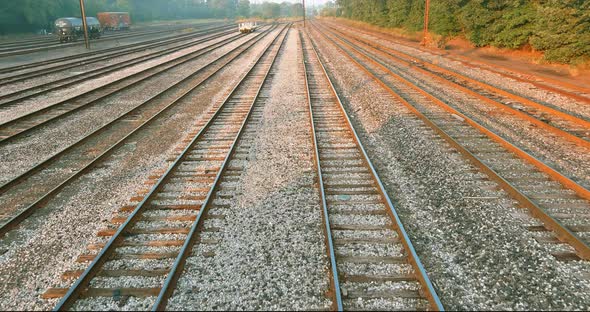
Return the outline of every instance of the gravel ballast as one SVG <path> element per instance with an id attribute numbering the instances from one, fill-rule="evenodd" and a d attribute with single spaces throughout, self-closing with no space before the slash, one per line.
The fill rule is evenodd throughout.
<path id="1" fill-rule="evenodd" d="M 236 190 L 229 193 L 239 194 L 229 200 L 230 206 L 222 211 L 225 216 L 221 224 L 220 243 L 206 248 L 216 254 L 210 258 L 200 255 L 189 258 L 184 274 L 179 281 L 178 288 L 170 302 L 169 309 L 185 310 L 189 307 L 207 310 L 312 310 L 329 308 L 330 302 L 324 295 L 328 285 L 327 262 L 323 242 L 318 192 L 313 186 L 314 171 L 303 81 L 295 78 L 302 75 L 300 53 L 296 31 L 292 31 L 286 41 L 283 54 L 279 55 L 273 75 L 269 78 L 270 88 L 262 89 L 268 97 L 264 99 L 261 124 L 257 126 L 256 131 L 246 145 L 250 146 L 246 162 L 232 162 L 232 166 L 245 165 Z"/>
<path id="2" fill-rule="evenodd" d="M 0 149 L 0 156 L 4 160 L 0 166 L 0 173 L 2 182 L 21 173 L 30 168 L 34 164 L 61 150 L 128 111 L 141 104 L 156 94 L 165 90 L 175 83 L 181 80 L 218 57 L 244 42 L 248 38 L 243 38 L 187 63 L 179 68 L 170 70 L 156 78 L 152 78 L 137 85 L 122 93 L 108 97 L 92 107 L 83 109 L 55 122 L 51 122 L 29 136 L 18 140 Z M 177 93 L 180 88 L 176 87 L 172 89 Z"/>
<path id="3" fill-rule="evenodd" d="M 527 223 L 514 215 L 522 212 L 501 192 L 489 189 L 487 180 L 431 131 L 353 65 L 333 45 L 316 34 L 315 38 L 331 73 L 355 125 L 387 189 L 395 203 L 404 224 L 443 302 L 447 309 L 588 309 L 590 302 L 588 282 L 581 279 L 582 273 L 588 271 L 587 264 L 582 262 L 559 262 L 550 255 L 550 247 L 538 243 L 524 227 Z M 530 219 L 526 214 L 522 218 Z"/>
<path id="4" fill-rule="evenodd" d="M 265 38 L 252 49 L 220 72 L 217 77 L 199 88 L 179 110 L 171 112 L 171 116 L 153 125 L 141 135 L 136 136 L 134 141 L 120 148 L 107 162 L 106 166 L 94 170 L 89 174 L 73 183 L 44 208 L 24 222 L 20 228 L 8 234 L 1 242 L 0 249 L 7 252 L 0 256 L 0 309 L 9 310 L 47 310 L 52 308 L 57 300 L 42 300 L 39 296 L 51 287 L 67 287 L 72 281 L 62 281 L 60 275 L 65 271 L 71 269 L 83 269 L 86 265 L 75 262 L 78 255 L 86 253 L 86 245 L 105 241 L 95 235 L 100 230 L 110 226 L 110 218 L 119 208 L 128 204 L 130 198 L 147 187 L 144 183 L 153 172 L 168 167 L 167 158 L 174 153 L 176 147 L 192 129 L 191 127 L 207 108 L 225 97 L 246 69 L 242 64 L 248 64 L 261 52 L 262 48 L 271 38 Z M 141 300 L 130 300 L 131 307 L 139 308 L 147 304 Z"/>
<path id="5" fill-rule="evenodd" d="M 511 79 L 488 70 L 486 66 L 480 65 L 474 68 L 466 66 L 460 62 L 438 54 L 427 52 L 407 44 L 392 40 L 387 40 L 376 35 L 374 36 L 366 31 L 361 31 L 335 23 L 327 23 L 332 27 L 336 26 L 338 30 L 353 34 L 364 39 L 369 39 L 377 43 L 402 52 L 412 56 L 445 68 L 450 69 L 468 77 L 470 77 L 521 96 L 529 97 L 538 102 L 567 112 L 574 115 L 582 116 L 586 118 L 590 118 L 590 106 L 583 104 L 572 98 L 540 88 L 528 83 Z"/>

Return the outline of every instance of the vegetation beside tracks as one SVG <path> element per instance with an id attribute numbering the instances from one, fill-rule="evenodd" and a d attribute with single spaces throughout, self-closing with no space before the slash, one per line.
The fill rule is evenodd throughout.
<path id="1" fill-rule="evenodd" d="M 590 1 L 575 0 L 431 0 L 429 29 L 437 38 L 442 46 L 450 38 L 460 36 L 464 37 L 477 47 L 489 46 L 501 48 L 524 49 L 543 52 L 545 61 L 573 64 L 582 64 L 590 61 Z M 338 0 L 327 4 L 321 12 L 323 16 L 335 16 L 363 22 L 382 27 L 399 29 L 409 33 L 422 31 L 425 0 Z"/>

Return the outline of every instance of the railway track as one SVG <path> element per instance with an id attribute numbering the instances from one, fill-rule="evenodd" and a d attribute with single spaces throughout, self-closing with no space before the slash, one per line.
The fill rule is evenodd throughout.
<path id="1" fill-rule="evenodd" d="M 434 50 L 411 45 L 395 39 L 390 36 L 373 32 L 369 33 L 358 29 L 354 30 L 365 35 L 371 36 L 409 48 L 418 50 L 426 53 L 444 57 L 451 60 L 458 62 L 463 66 L 469 68 L 488 71 L 505 78 L 530 84 L 540 89 L 567 97 L 586 104 L 590 104 L 590 89 L 544 76 L 535 75 L 519 71 L 513 68 L 509 68 L 495 63 L 492 64 L 458 55 L 453 55 L 447 52 L 441 52 Z M 333 23 L 327 23 L 335 27 Z"/>
<path id="2" fill-rule="evenodd" d="M 4 57 L 27 54 L 37 52 L 58 49 L 75 46 L 83 45 L 85 41 L 81 40 L 76 42 L 66 43 L 53 42 L 21 46 L 14 46 L 6 48 L 0 48 L 0 57 Z M 177 31 L 191 26 L 185 25 L 181 27 L 175 27 L 171 29 L 153 30 L 144 31 L 128 33 L 114 34 L 103 37 L 98 41 L 100 42 L 148 36 L 156 35 L 173 31 Z"/>
<path id="3" fill-rule="evenodd" d="M 499 109 L 505 114 L 516 116 L 529 122 L 542 129 L 553 133 L 556 139 L 565 139 L 582 147 L 590 148 L 590 121 L 553 107 L 548 104 L 543 104 L 490 85 L 433 64 L 426 62 L 407 54 L 376 43 L 371 43 L 364 39 L 332 29 L 332 34 L 361 50 L 379 56 L 379 60 L 390 64 L 400 71 L 411 66 L 412 71 L 420 73 L 442 84 L 458 90 Z"/>
<path id="4" fill-rule="evenodd" d="M 219 27 L 209 28 L 187 34 L 170 36 L 170 37 L 154 39 L 117 47 L 111 48 L 69 56 L 15 66 L 3 69 L 0 73 L 15 73 L 12 75 L 0 78 L 0 86 L 2 86 L 16 83 L 72 68 L 79 66 L 87 65 L 112 59 L 112 58 L 126 55 L 132 53 L 145 51 L 150 48 L 156 48 L 166 44 L 180 42 L 212 33 L 216 31 L 233 29 L 232 25 Z M 28 71 L 23 73 L 22 70 L 34 67 L 44 67 L 36 70 Z M 44 66 L 54 64 L 61 63 L 53 66 L 45 67 Z M 1 99 L 10 94 L 4 94 Z"/>
<path id="5" fill-rule="evenodd" d="M 236 33 L 233 29 L 220 32 L 215 31 L 210 33 L 208 32 L 188 38 L 175 39 L 173 42 L 191 40 L 190 42 L 186 42 L 167 48 L 128 59 L 105 66 L 65 77 L 60 79 L 54 79 L 50 81 L 26 88 L 22 88 L 14 92 L 0 95 L 0 108 L 12 106 L 25 100 L 74 85 L 81 82 L 106 75 L 116 71 L 125 69 L 143 62 L 149 61 L 165 55 L 172 53 L 215 39 L 231 34 Z M 166 46 L 171 42 L 162 42 L 154 45 L 153 47 Z M 132 51 L 131 54 L 137 51 Z"/>
<path id="6" fill-rule="evenodd" d="M 55 43 L 55 37 L 50 35 L 37 35 L 27 39 L 16 40 L 10 41 L 5 41 L 0 44 L 2 48 L 22 45 L 42 43 L 49 42 Z M 149 26 L 139 29 L 135 30 L 119 31 L 106 31 L 107 34 L 111 34 L 116 35 L 118 34 L 123 35 L 131 33 L 137 33 L 154 31 L 161 30 L 165 28 L 170 30 L 174 28 L 174 26 L 167 25 L 169 26 Z M 220 22 L 212 22 L 210 23 L 201 23 L 194 25 L 203 26 L 207 26 L 217 24 Z M 188 25 L 183 27 L 189 27 Z"/>
<path id="7" fill-rule="evenodd" d="M 114 80 L 87 92 L 82 93 L 71 98 L 64 99 L 42 108 L 25 114 L 6 122 L 0 124 L 0 146 L 4 145 L 26 135 L 27 135 L 40 128 L 65 117 L 98 104 L 102 101 L 109 97 L 115 96 L 141 83 L 162 75 L 173 69 L 178 68 L 191 61 L 198 59 L 204 55 L 224 46 L 243 37 L 240 33 L 233 36 L 173 59 L 168 60 L 151 67 L 143 69 L 130 75 Z M 206 41 L 212 40 L 216 38 L 209 38 Z"/>
<path id="8" fill-rule="evenodd" d="M 0 51 L 15 47 L 20 48 L 34 47 L 40 44 L 47 44 L 45 43 L 56 44 L 56 37 L 53 35 L 44 35 L 37 38 L 29 39 L 25 39 L 17 41 L 7 42 L 2 42 L 0 45 Z M 132 34 L 143 34 L 156 32 L 160 32 L 163 30 L 172 31 L 176 30 L 180 30 L 187 27 L 190 27 L 190 25 L 179 27 L 172 27 L 168 26 L 162 27 L 153 26 L 152 28 L 158 28 L 156 29 L 152 29 L 146 28 L 137 30 L 125 31 L 108 31 L 103 33 L 103 36 L 108 36 L 113 37 L 120 36 L 124 36 Z M 220 23 L 205 23 L 201 24 L 198 24 L 198 26 L 207 26 L 214 25 Z"/>
<path id="9" fill-rule="evenodd" d="M 2 211 L 9 217 L 4 219 L 0 228 L 0 237 L 16 227 L 73 181 L 93 168 L 120 147 L 124 145 L 133 135 L 145 129 L 159 119 L 165 118 L 165 114 L 179 104 L 187 95 L 213 77 L 228 64 L 232 62 L 273 31 L 273 28 L 259 33 L 243 44 L 221 55 L 211 62 L 175 84 L 157 94 L 67 147 L 42 161 L 30 169 L 22 173 L 0 186 L 0 197 L 2 204 Z"/>
<path id="10" fill-rule="evenodd" d="M 352 125 L 313 45 L 300 34 L 303 50 L 304 68 L 316 162 L 328 252 L 331 261 L 333 306 L 338 310 L 360 310 L 377 308 L 391 310 L 419 310 L 423 309 L 444 310 L 442 305 L 385 190 Z"/>
<path id="11" fill-rule="evenodd" d="M 574 248 L 570 251 L 552 253 L 557 258 L 565 261 L 569 260 L 590 259 L 590 216 L 588 212 L 590 208 L 590 191 L 480 124 L 396 74 L 374 57 L 325 34 L 320 28 L 313 27 L 317 34 L 336 48 L 359 69 L 378 83 L 400 104 L 406 107 L 472 163 L 477 169 L 484 173 L 511 197 L 517 201 L 519 206 L 527 211 L 538 220 L 540 224 L 528 228 L 541 243 L 566 244 Z M 549 235 L 536 236 L 535 232 L 544 232 Z"/>
<path id="12" fill-rule="evenodd" d="M 186 258 L 190 255 L 204 228 L 204 220 L 211 217 L 207 211 L 212 208 L 224 208 L 211 200 L 217 190 L 251 114 L 263 86 L 288 33 L 290 27 L 284 27 L 255 62 L 248 72 L 218 108 L 210 119 L 193 138 L 140 202 L 132 208 L 123 210 L 130 212 L 116 231 L 112 231 L 111 237 L 98 254 L 85 258 L 93 260 L 84 272 L 66 272 L 66 276 L 80 276 L 69 289 L 50 289 L 45 294 L 46 299 L 64 296 L 54 309 L 59 310 L 88 306 L 101 297 L 110 297 L 117 301 L 122 297 L 130 296 L 148 299 L 154 310 L 164 310 L 182 272 Z M 130 277 L 143 286 L 136 288 L 130 287 L 128 281 Z M 148 259 L 155 259 L 159 263 L 155 266 Z M 169 234 L 175 235 L 172 241 Z"/>

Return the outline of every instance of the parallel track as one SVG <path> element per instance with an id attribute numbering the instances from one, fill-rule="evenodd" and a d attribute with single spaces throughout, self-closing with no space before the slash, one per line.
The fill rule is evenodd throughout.
<path id="1" fill-rule="evenodd" d="M 528 227 L 531 232 L 552 231 L 554 236 L 547 238 L 537 238 L 545 243 L 566 243 L 574 248 L 576 252 L 553 253 L 556 258 L 564 260 L 590 259 L 590 216 L 587 211 L 590 207 L 590 191 L 478 123 L 433 96 L 392 72 L 372 56 L 349 47 L 345 48 L 345 44 L 329 37 L 318 28 L 313 27 L 318 33 L 335 47 L 357 67 L 379 84 L 398 102 L 406 107 L 435 131 L 475 166 L 493 180 L 514 199 L 518 201 L 519 206 L 526 209 L 541 222 L 541 226 Z"/>
<path id="2" fill-rule="evenodd" d="M 181 35 L 176 35 L 139 42 L 122 46 L 110 48 L 69 56 L 15 66 L 1 69 L 0 73 L 10 73 L 12 74 L 0 78 L 0 86 L 8 85 L 72 68 L 109 60 L 132 53 L 140 52 L 165 45 L 188 40 L 219 31 L 234 29 L 232 25 L 226 25 L 218 27 L 209 28 Z M 38 67 L 43 67 L 38 69 L 25 72 L 21 70 Z M 0 99 L 2 99 L 11 94 L 4 94 Z M 61 63 L 53 66 L 46 66 L 58 63 Z"/>
<path id="3" fill-rule="evenodd" d="M 22 55 L 37 52 L 52 50 L 75 46 L 83 45 L 85 41 L 81 40 L 76 42 L 66 43 L 59 43 L 56 38 L 56 41 L 52 43 L 29 45 L 22 47 L 10 47 L 3 49 L 0 48 L 0 57 L 5 57 L 17 55 Z M 187 25 L 182 25 L 184 26 L 167 29 L 156 30 L 150 31 L 152 30 L 137 32 L 115 34 L 103 37 L 95 42 L 100 42 L 124 39 L 147 36 L 156 35 L 173 31 L 178 31 L 191 26 Z"/>
<path id="4" fill-rule="evenodd" d="M 221 32 L 214 31 L 202 33 L 187 38 L 175 39 L 174 42 L 192 40 L 183 43 L 152 52 L 97 68 L 58 79 L 54 79 L 46 82 L 29 87 L 20 89 L 14 92 L 5 94 L 0 96 L 0 107 L 6 107 L 13 106 L 25 100 L 62 89 L 92 79 L 107 75 L 116 71 L 123 70 L 144 62 L 200 44 L 204 42 L 222 37 L 236 32 L 234 29 Z M 162 46 L 167 46 L 171 42 L 161 42 L 153 45 L 153 47 Z M 146 46 L 145 49 L 152 48 L 152 46 Z M 136 50 L 145 50 L 143 48 Z M 128 53 L 134 53 L 134 51 Z"/>
<path id="5" fill-rule="evenodd" d="M 146 68 L 128 76 L 107 83 L 90 91 L 82 93 L 71 98 L 66 99 L 0 124 L 0 146 L 4 145 L 28 134 L 52 122 L 55 122 L 83 109 L 88 109 L 100 103 L 107 98 L 120 94 L 141 83 L 168 73 L 172 69 L 178 68 L 183 65 L 243 37 L 240 33 L 225 39 L 176 58 L 168 60 L 152 67 Z"/>
<path id="6" fill-rule="evenodd" d="M 316 164 L 318 172 L 320 193 L 329 257 L 331 261 L 333 294 L 336 310 L 363 309 L 369 307 L 410 310 L 423 309 L 443 310 L 443 307 L 381 182 L 354 129 L 313 44 L 309 44 L 300 33 L 303 50 L 304 67 Z M 358 274 L 353 271 L 362 267 L 377 272 L 396 271 L 402 273 L 382 274 Z"/>
<path id="7" fill-rule="evenodd" d="M 444 57 L 451 60 L 459 62 L 463 66 L 470 68 L 488 71 L 509 79 L 531 84 L 538 88 L 564 96 L 586 104 L 590 104 L 590 89 L 548 77 L 523 72 L 513 68 L 507 68 L 496 63 L 492 64 L 479 60 L 475 60 L 471 58 L 444 52 L 439 52 L 435 50 L 412 45 L 398 40 L 391 36 L 374 32 L 368 32 L 357 29 L 355 31 L 400 45 L 432 54 Z"/>
<path id="8" fill-rule="evenodd" d="M 49 43 L 52 44 L 56 44 L 56 36 L 52 35 L 44 35 L 37 38 L 29 39 L 25 39 L 17 41 L 7 42 L 0 42 L 0 51 L 16 47 L 18 48 L 37 47 L 43 44 Z M 114 37 L 127 36 L 131 34 L 139 35 L 142 34 L 152 34 L 155 32 L 179 30 L 190 26 L 187 25 L 180 28 L 176 27 L 164 27 L 152 26 L 153 29 L 146 28 L 138 30 L 124 31 L 105 31 L 102 37 Z M 204 24 L 199 24 L 199 26 L 206 26 L 220 23 L 206 23 Z"/>
<path id="9" fill-rule="evenodd" d="M 142 201 L 137 205 L 100 252 L 93 260 L 77 281 L 67 291 L 54 310 L 67 310 L 83 297 L 87 300 L 102 296 L 115 297 L 125 296 L 148 297 L 157 297 L 152 310 L 164 310 L 182 272 L 186 259 L 190 254 L 201 230 L 209 208 L 216 205 L 211 200 L 219 184 L 252 111 L 262 87 L 287 36 L 289 27 L 285 27 L 275 38 L 211 118 L 159 179 Z M 125 285 L 125 278 L 130 276 L 160 277 L 157 282 L 152 281 L 153 287 L 132 288 Z M 171 266 L 156 270 L 150 269 L 147 258 L 156 259 L 175 259 Z M 145 253 L 129 252 L 129 248 L 148 248 L 162 251 Z M 64 295 L 64 289 L 50 289 L 44 297 Z M 115 259 L 124 264 L 124 269 L 111 270 Z M 109 279 L 110 288 L 100 287 L 101 281 L 106 275 Z M 178 239 L 170 240 L 162 237 L 172 232 Z M 178 226 L 172 227 L 161 224 L 174 222 Z M 194 189 L 194 183 L 198 183 L 199 187 Z"/>
<path id="10" fill-rule="evenodd" d="M 180 102 L 184 97 L 207 81 L 227 65 L 232 62 L 272 31 L 272 29 L 252 38 L 247 42 L 218 57 L 217 59 L 197 70 L 192 74 L 105 125 L 96 130 L 64 149 L 46 159 L 20 175 L 0 186 L 0 195 L 4 203 L 12 207 L 23 206 L 0 226 L 0 236 L 4 235 L 17 226 L 35 211 L 40 208 L 67 185 L 94 167 L 128 141 L 131 136 L 141 131 L 151 124 Z M 28 202 L 18 195 L 25 190 L 27 195 Z M 175 90 L 189 82 L 189 87 Z"/>
<path id="11" fill-rule="evenodd" d="M 505 114 L 516 116 L 529 122 L 540 128 L 553 133 L 559 138 L 565 139 L 579 145 L 590 149 L 590 121 L 581 118 L 546 104 L 540 103 L 525 97 L 520 96 L 461 74 L 421 60 L 405 53 L 387 47 L 355 36 L 331 29 L 332 34 L 361 50 L 375 55 L 379 55 L 379 59 L 393 65 L 399 70 L 410 68 L 414 71 L 425 75 L 442 84 L 458 90 L 501 110 Z"/>

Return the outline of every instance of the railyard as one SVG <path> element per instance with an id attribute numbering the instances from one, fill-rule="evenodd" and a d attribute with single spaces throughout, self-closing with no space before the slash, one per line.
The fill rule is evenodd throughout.
<path id="1" fill-rule="evenodd" d="M 0 54 L 0 309 L 65 309 L 252 310 L 369 310 L 590 309 L 590 87 L 432 49 L 374 31 L 358 29 L 332 20 L 319 19 L 301 23 L 260 23 L 252 33 L 240 33 L 237 23 L 217 22 L 153 27 L 108 35 L 91 44 L 101 46 L 87 53 L 75 42 L 60 44 L 36 38 L 2 43 Z"/>

